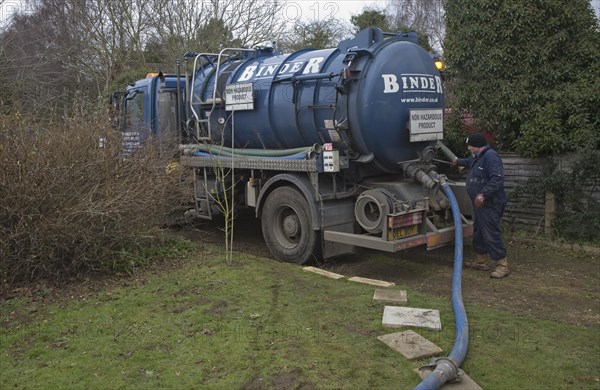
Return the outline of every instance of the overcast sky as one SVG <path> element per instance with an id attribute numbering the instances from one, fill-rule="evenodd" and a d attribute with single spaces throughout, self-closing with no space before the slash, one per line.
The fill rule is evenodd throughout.
<path id="1" fill-rule="evenodd" d="M 373 7 L 380 9 L 385 8 L 388 2 L 387 0 L 367 0 L 363 1 L 349 0 L 287 0 L 284 9 L 284 17 L 292 19 L 299 18 L 306 21 L 309 20 L 322 19 L 333 16 L 338 19 L 349 21 L 350 17 L 361 13 L 364 8 Z M 598 18 L 600 19 L 600 0 L 589 0 Z"/>
<path id="2" fill-rule="evenodd" d="M 287 0 L 284 5 L 283 14 L 284 18 L 292 21 L 298 19 L 305 21 L 327 19 L 333 17 L 349 22 L 350 16 L 360 14 L 365 7 L 375 7 L 380 9 L 386 6 L 388 0 L 365 0 L 361 1 L 353 0 Z M 25 4 L 25 0 L 0 0 L 0 22 L 4 21 L 8 17 L 18 10 L 24 10 Z M 600 19 L 600 0 L 590 0 L 598 18 Z"/>
<path id="3" fill-rule="evenodd" d="M 342 19 L 349 22 L 350 16 L 360 14 L 365 6 L 379 6 L 380 9 L 386 5 L 387 0 L 366 0 L 362 1 L 352 0 L 328 0 L 324 1 L 310 0 L 286 0 L 283 11 L 283 17 L 289 20 L 293 20 L 300 19 L 304 21 L 329 19 L 332 16 L 338 19 Z M 0 21 L 4 20 L 16 11 L 24 11 L 27 3 L 23 0 L 0 0 Z"/>
<path id="4" fill-rule="evenodd" d="M 304 21 L 321 20 L 325 20 L 332 17 L 349 22 L 351 16 L 360 14 L 366 7 L 375 7 L 380 9 L 386 6 L 388 0 L 368 0 L 364 1 L 350 0 L 292 0 L 288 0 L 284 6 L 283 13 L 284 18 L 291 20 L 300 19 Z"/>

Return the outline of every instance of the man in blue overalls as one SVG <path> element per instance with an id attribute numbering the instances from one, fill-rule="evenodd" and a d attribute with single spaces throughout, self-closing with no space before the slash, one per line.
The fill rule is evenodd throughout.
<path id="1" fill-rule="evenodd" d="M 465 158 L 460 158 L 453 161 L 452 165 L 468 167 L 469 171 L 466 187 L 469 196 L 473 204 L 473 217 L 474 221 L 473 244 L 475 255 L 475 260 L 464 264 L 469 267 L 481 270 L 489 270 L 487 263 L 488 255 L 496 264 L 494 271 L 489 275 L 493 278 L 502 278 L 509 274 L 508 262 L 506 256 L 506 249 L 502 240 L 501 219 L 505 206 L 508 201 L 504 186 L 503 164 L 497 152 L 490 147 L 482 134 L 476 133 L 469 136 L 466 141 L 468 149 L 472 156 Z"/>

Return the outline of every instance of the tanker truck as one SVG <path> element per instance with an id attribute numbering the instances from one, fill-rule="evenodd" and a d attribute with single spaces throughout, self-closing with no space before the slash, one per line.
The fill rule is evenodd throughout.
<path id="1" fill-rule="evenodd" d="M 191 215 L 210 220 L 219 212 L 219 199 L 234 199 L 236 209 L 251 209 L 260 222 L 265 243 L 276 259 L 300 264 L 355 252 L 357 247 L 394 252 L 417 246 L 434 249 L 452 242 L 454 238 L 454 222 L 449 203 L 439 184 L 447 178 L 438 172 L 440 150 L 447 161 L 453 154 L 440 143 L 443 137 L 444 85 L 431 55 L 417 44 L 415 33 L 392 34 L 376 29 L 366 29 L 330 49 L 320 50 L 305 49 L 286 55 L 267 45 L 250 48 L 227 48 L 217 53 L 187 52 L 177 63 L 177 74 L 156 74 L 130 84 L 119 99 L 120 119 L 124 150 L 130 152 L 154 137 L 163 148 L 178 144 L 180 165 L 193 177 Z M 462 183 L 450 183 L 462 210 L 471 209 Z M 472 223 L 463 214 L 459 223 L 465 236 L 472 234 Z"/>

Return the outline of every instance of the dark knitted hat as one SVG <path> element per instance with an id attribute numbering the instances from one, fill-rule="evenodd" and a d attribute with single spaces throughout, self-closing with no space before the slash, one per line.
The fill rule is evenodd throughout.
<path id="1" fill-rule="evenodd" d="M 466 141 L 467 144 L 474 147 L 483 147 L 487 145 L 487 141 L 484 136 L 480 133 L 476 133 L 469 135 L 469 136 Z"/>

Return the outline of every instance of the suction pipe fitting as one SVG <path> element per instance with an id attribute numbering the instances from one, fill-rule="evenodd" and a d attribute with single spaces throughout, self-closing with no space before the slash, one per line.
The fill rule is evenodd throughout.
<path id="1" fill-rule="evenodd" d="M 445 145 L 440 141 L 438 139 L 436 146 L 442 153 L 447 159 L 448 161 L 453 162 L 453 161 L 458 159 L 458 157 Z M 459 173 L 463 173 L 465 169 L 464 167 L 460 166 L 459 165 L 458 170 Z"/>
<path id="2" fill-rule="evenodd" d="M 438 139 L 436 146 L 449 161 L 453 161 L 458 158 L 449 148 L 440 141 Z"/>
<path id="3" fill-rule="evenodd" d="M 438 184 L 437 180 L 426 173 L 419 167 L 412 164 L 405 167 L 405 172 L 408 176 L 412 177 L 419 182 L 423 184 L 425 188 L 431 190 Z"/>

